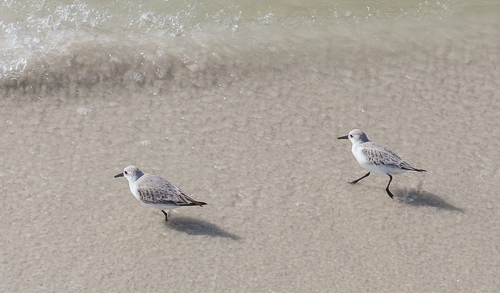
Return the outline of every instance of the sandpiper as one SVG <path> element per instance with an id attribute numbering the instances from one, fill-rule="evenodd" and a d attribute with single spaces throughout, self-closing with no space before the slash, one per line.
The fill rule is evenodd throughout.
<path id="1" fill-rule="evenodd" d="M 187 195 L 177 187 L 168 181 L 158 176 L 142 172 L 138 167 L 131 165 L 124 169 L 123 173 L 118 174 L 114 176 L 115 178 L 124 177 L 128 180 L 130 189 L 133 194 L 139 201 L 147 206 L 161 210 L 165 216 L 165 220 L 168 221 L 168 216 L 169 210 L 184 206 L 202 206 L 207 204 L 204 202 L 198 201 Z"/>
<path id="2" fill-rule="evenodd" d="M 352 152 L 359 164 L 364 168 L 370 171 L 388 175 L 390 179 L 386 189 L 387 194 L 393 199 L 393 195 L 389 189 L 392 179 L 392 174 L 399 173 L 403 173 L 411 171 L 420 172 L 426 172 L 426 170 L 415 168 L 407 162 L 403 160 L 397 155 L 385 146 L 372 142 L 369 140 L 364 132 L 358 129 L 353 129 L 347 136 L 339 137 L 337 139 L 349 139 L 352 143 Z M 370 172 L 356 180 L 348 182 L 351 184 L 355 184 L 361 180 L 369 176 Z"/>

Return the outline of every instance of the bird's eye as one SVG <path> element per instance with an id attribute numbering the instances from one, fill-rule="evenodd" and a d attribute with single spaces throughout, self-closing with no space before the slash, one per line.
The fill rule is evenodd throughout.
<path id="1" fill-rule="evenodd" d="M 352 134 L 348 136 L 352 138 L 354 136 Z"/>
<path id="2" fill-rule="evenodd" d="M 127 171 L 124 171 L 124 174 L 128 174 Z"/>

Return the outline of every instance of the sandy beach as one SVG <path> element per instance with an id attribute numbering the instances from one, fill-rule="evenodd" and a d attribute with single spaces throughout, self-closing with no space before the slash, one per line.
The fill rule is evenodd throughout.
<path id="1" fill-rule="evenodd" d="M 144 32 L 135 44 L 122 34 L 95 35 L 82 29 L 51 35 L 54 44 L 70 36 L 79 42 L 56 45 L 47 55 L 32 53 L 23 69 L 4 66 L 0 80 L 1 202 L 0 227 L 0 292 L 473 292 L 496 292 L 500 286 L 500 213 L 500 172 L 495 158 L 500 157 L 499 115 L 500 105 L 500 24 L 498 4 L 468 5 L 447 2 L 451 9 L 431 17 L 331 21 L 322 25 L 247 25 L 234 29 L 204 28 L 160 41 L 155 30 Z M 126 180 L 112 178 L 132 163 L 146 172 L 161 176 L 208 206 L 173 209 L 167 223 L 160 211 L 142 206 L 131 193 Z M 347 183 L 367 173 L 353 158 L 350 141 L 336 139 L 355 128 L 363 129 L 371 140 L 385 145 L 427 174 L 411 173 L 395 176 L 391 188 L 396 198 L 391 200 L 385 192 L 388 176 L 374 174 L 353 186 Z M 13 57 L 4 52 L 3 60 Z"/>

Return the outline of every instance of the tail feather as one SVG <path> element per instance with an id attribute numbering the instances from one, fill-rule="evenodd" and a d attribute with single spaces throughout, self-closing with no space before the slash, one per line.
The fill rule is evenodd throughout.
<path id="1" fill-rule="evenodd" d="M 192 201 L 192 202 L 184 204 L 180 204 L 183 206 L 198 206 L 202 207 L 203 205 L 207 205 L 207 203 L 198 201 Z"/>
<path id="2" fill-rule="evenodd" d="M 420 172 L 427 172 L 427 171 L 423 169 L 419 169 L 414 167 L 407 162 L 406 161 L 402 161 L 400 165 L 400 168 L 403 169 L 411 171 Z"/>
<path id="3" fill-rule="evenodd" d="M 182 193 L 185 202 L 181 205 L 188 206 L 200 206 L 207 205 L 207 203 L 195 200 L 195 199 L 184 193 Z"/>
<path id="4" fill-rule="evenodd" d="M 206 204 L 208 203 L 198 201 L 194 202 L 195 204 L 201 207 L 204 205 L 208 205 Z"/>

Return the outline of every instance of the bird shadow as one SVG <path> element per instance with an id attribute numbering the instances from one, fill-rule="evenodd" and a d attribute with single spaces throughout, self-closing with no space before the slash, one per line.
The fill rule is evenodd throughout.
<path id="1" fill-rule="evenodd" d="M 177 231 L 186 233 L 190 235 L 205 235 L 213 237 L 218 237 L 229 238 L 233 240 L 240 240 L 241 238 L 237 235 L 228 232 L 220 228 L 216 225 L 202 220 L 192 218 L 184 217 L 174 217 L 169 219 L 166 223 L 168 227 Z"/>
<path id="2" fill-rule="evenodd" d="M 397 190 L 393 192 L 396 199 L 398 199 L 400 203 L 418 207 L 425 206 L 430 207 L 434 207 L 441 210 L 458 211 L 464 213 L 464 210 L 453 205 L 449 203 L 437 195 L 431 193 L 413 188 L 408 190 L 406 189 L 401 190 Z"/>

